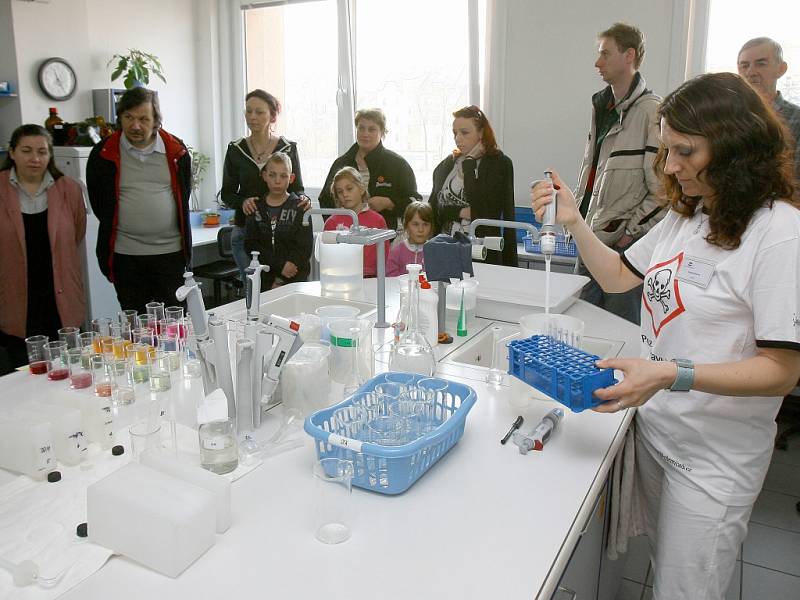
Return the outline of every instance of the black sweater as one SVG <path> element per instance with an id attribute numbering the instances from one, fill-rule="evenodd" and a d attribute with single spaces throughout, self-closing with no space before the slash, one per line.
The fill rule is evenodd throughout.
<path id="1" fill-rule="evenodd" d="M 464 196 L 470 207 L 472 220 L 480 218 L 507 220 L 511 221 L 515 219 L 514 206 L 514 188 L 513 165 L 510 158 L 498 150 L 498 154 L 486 154 L 480 161 L 475 178 L 475 159 L 466 159 L 461 163 L 464 170 Z M 442 161 L 433 171 L 433 187 L 429 200 L 434 212 L 436 233 L 443 222 L 458 221 L 459 207 L 454 206 L 438 207 L 438 195 L 447 177 L 454 167 L 455 161 L 452 155 Z M 515 230 L 506 228 L 503 233 L 504 241 L 504 248 L 502 252 L 488 250 L 485 263 L 518 266 Z M 500 236 L 500 229 L 479 227 L 475 233 L 480 236 Z"/>
<path id="2" fill-rule="evenodd" d="M 370 173 L 368 188 L 369 196 L 387 196 L 395 205 L 393 209 L 380 212 L 390 229 L 396 229 L 399 221 L 400 225 L 406 208 L 412 200 L 422 198 L 417 192 L 415 174 L 403 156 L 385 148 L 381 143 L 364 158 Z M 348 166 L 358 169 L 356 159 L 358 145 L 354 144 L 346 153 L 335 160 L 329 172 L 319 196 L 320 207 L 327 208 L 336 207 L 330 188 L 335 174 L 342 168 Z"/>
<path id="3" fill-rule="evenodd" d="M 224 163 L 221 198 L 225 205 L 235 210 L 235 224 L 241 227 L 245 225 L 245 216 L 242 210 L 242 203 L 249 197 L 264 197 L 268 192 L 268 188 L 262 177 L 258 166 L 251 154 L 245 138 L 241 138 L 228 146 Z M 289 193 L 303 194 L 304 190 L 296 143 L 288 140 L 282 136 L 278 140 L 275 150 L 287 153 L 292 162 L 292 168 L 295 178 L 288 188 Z"/>
<path id="4" fill-rule="evenodd" d="M 259 262 L 270 267 L 269 272 L 262 272 L 262 290 L 270 289 L 277 276 L 287 283 L 306 281 L 310 272 L 310 259 L 313 242 L 312 227 L 302 225 L 304 211 L 299 208 L 300 198 L 295 194 L 291 193 L 282 206 L 273 232 L 269 208 L 263 198 L 256 202 L 256 213 L 247 216 L 245 223 L 245 249 L 248 254 L 252 251 L 259 251 Z M 294 278 L 284 278 L 280 273 L 288 260 L 299 268 Z"/>

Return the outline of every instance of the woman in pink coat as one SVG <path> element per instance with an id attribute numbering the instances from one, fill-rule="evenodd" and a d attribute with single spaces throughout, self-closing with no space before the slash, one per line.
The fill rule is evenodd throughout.
<path id="1" fill-rule="evenodd" d="M 60 172 L 54 164 L 51 136 L 39 125 L 27 124 L 16 129 L 11 136 L 8 156 L 0 171 L 0 308 L 0 374 L 27 362 L 24 338 L 33 335 L 48 335 L 51 340 L 57 340 L 59 327 L 80 326 L 85 318 L 85 299 L 80 252 L 79 248 L 85 234 L 86 214 L 82 191 L 78 183 Z"/>

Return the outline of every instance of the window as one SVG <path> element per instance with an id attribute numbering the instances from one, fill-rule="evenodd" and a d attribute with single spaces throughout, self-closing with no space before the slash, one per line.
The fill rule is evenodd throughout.
<path id="1" fill-rule="evenodd" d="M 282 102 L 282 112 L 278 117 L 275 132 L 297 142 L 304 184 L 307 188 L 321 188 L 333 160 L 337 155 L 337 57 L 336 0 L 319 1 L 245 10 L 246 90 L 261 88 L 273 94 Z"/>
<path id="2" fill-rule="evenodd" d="M 800 104 L 800 39 L 797 35 L 797 24 L 800 20 L 800 3 L 788 2 L 784 0 L 760 0 L 756 7 L 750 0 L 712 0 L 710 5 L 708 34 L 706 56 L 706 71 L 711 72 L 725 71 L 737 72 L 737 56 L 742 45 L 750 39 L 764 36 L 769 37 L 781 44 L 788 67 L 786 74 L 778 80 L 777 86 L 784 98 L 796 104 Z"/>
<path id="3" fill-rule="evenodd" d="M 386 147 L 402 155 L 414 169 L 419 193 L 427 195 L 431 189 L 433 168 L 452 150 L 452 111 L 479 100 L 470 96 L 470 46 L 478 43 L 477 36 L 470 36 L 469 11 L 476 8 L 482 22 L 485 1 L 455 0 L 356 0 L 351 16 L 355 109 L 380 107 L 387 116 Z M 298 143 L 304 183 L 307 188 L 320 188 L 334 159 L 348 149 L 339 142 L 337 123 L 352 123 L 353 106 L 337 102 L 337 89 L 340 78 L 339 41 L 348 35 L 337 30 L 337 0 L 316 0 L 244 9 L 246 89 L 260 87 L 276 95 L 283 102 L 283 111 L 278 120 L 277 131 Z"/>

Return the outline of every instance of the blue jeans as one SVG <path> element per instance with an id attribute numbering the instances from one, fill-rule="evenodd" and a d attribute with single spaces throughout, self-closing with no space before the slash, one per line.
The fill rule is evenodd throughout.
<path id="1" fill-rule="evenodd" d="M 245 250 L 245 227 L 234 226 L 231 238 L 231 244 L 234 260 L 239 270 L 242 283 L 245 284 L 245 275 L 244 271 L 251 261 Z"/>

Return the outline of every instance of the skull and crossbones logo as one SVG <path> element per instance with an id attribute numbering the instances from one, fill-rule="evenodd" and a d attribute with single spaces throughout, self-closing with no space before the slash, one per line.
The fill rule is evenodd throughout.
<path id="1" fill-rule="evenodd" d="M 672 278 L 672 273 L 671 269 L 661 269 L 648 279 L 647 286 L 647 297 L 651 302 L 656 301 L 661 304 L 665 315 L 669 310 L 669 305 L 665 302 L 671 298 L 671 291 L 668 287 Z"/>

